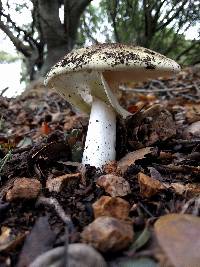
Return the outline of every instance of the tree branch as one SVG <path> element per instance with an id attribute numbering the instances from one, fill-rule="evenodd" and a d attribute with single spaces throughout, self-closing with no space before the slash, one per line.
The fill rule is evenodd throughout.
<path id="1" fill-rule="evenodd" d="M 118 0 L 113 0 L 113 1 L 109 3 L 111 4 L 109 8 L 108 8 L 110 11 L 110 16 L 112 21 L 114 33 L 116 42 L 120 42 L 120 38 L 117 28 L 116 18 L 117 14 L 117 8 L 119 3 Z"/>
<path id="2" fill-rule="evenodd" d="M 73 1 L 76 2 L 77 7 L 76 8 L 81 15 L 82 13 L 85 9 L 93 0 L 79 0 L 77 1 Z"/>
<path id="3" fill-rule="evenodd" d="M 164 21 L 166 19 L 168 20 L 164 23 L 161 23 L 160 26 L 155 30 L 159 31 L 161 30 L 171 23 L 179 14 L 184 8 L 184 7 L 188 0 L 185 0 L 172 16 L 169 18 L 167 19 L 166 17 L 162 20 Z M 169 15 L 172 11 L 174 9 L 174 5 L 171 10 L 168 14 Z"/>
<path id="4" fill-rule="evenodd" d="M 176 58 L 176 60 L 178 60 L 184 55 L 189 52 L 193 49 L 196 47 L 194 46 L 200 45 L 200 41 L 197 42 L 193 41 L 191 45 L 180 53 Z"/>
<path id="5" fill-rule="evenodd" d="M 19 51 L 23 54 L 25 55 L 23 56 L 29 57 L 31 54 L 31 50 L 29 46 L 25 46 L 22 41 L 21 41 L 16 37 L 14 35 L 10 30 L 8 26 L 6 26 L 1 20 L 0 22 L 0 29 L 7 35 L 14 45 L 18 51 Z"/>

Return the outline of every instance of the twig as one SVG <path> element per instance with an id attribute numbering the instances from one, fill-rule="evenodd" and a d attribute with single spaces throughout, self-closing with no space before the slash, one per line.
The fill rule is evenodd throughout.
<path id="1" fill-rule="evenodd" d="M 187 89 L 187 91 L 190 89 L 184 88 L 167 88 L 155 89 L 151 88 L 153 89 L 137 88 L 133 89 L 129 88 L 127 88 L 120 86 L 120 90 L 130 92 L 141 93 L 145 93 L 160 92 L 176 92 L 174 91 L 178 92 L 176 91 L 185 92 Z"/>
<path id="2" fill-rule="evenodd" d="M 42 196 L 38 198 L 37 205 L 41 205 L 40 204 L 44 205 L 53 206 L 55 210 L 58 215 L 62 220 L 69 228 L 69 231 L 72 231 L 74 227 L 72 222 L 70 216 L 66 215 L 63 209 L 57 200 L 58 199 L 52 198 L 53 197 L 47 198 Z"/>
<path id="3" fill-rule="evenodd" d="M 200 139 L 184 140 L 186 139 L 173 139 L 175 140 L 171 140 L 173 141 L 169 143 L 173 144 L 175 143 L 176 145 L 177 143 L 180 144 L 189 145 L 196 144 L 200 144 Z"/>
<path id="4" fill-rule="evenodd" d="M 11 158 L 12 154 L 12 150 L 10 150 L 5 156 L 4 158 L 0 160 L 0 175 L 1 173 L 1 172 L 7 161 Z"/>
<path id="5" fill-rule="evenodd" d="M 200 208 L 200 197 L 195 197 L 186 202 L 184 206 L 183 205 L 181 212 L 179 213 L 183 214 L 186 213 L 190 206 L 192 206 L 194 203 L 194 209 L 193 207 L 192 213 L 193 215 L 198 216 Z"/>
<path id="6" fill-rule="evenodd" d="M 0 95 L 0 96 L 4 96 L 3 95 L 9 88 L 10 87 L 5 87 L 7 88 L 2 89 Z"/>
<path id="7" fill-rule="evenodd" d="M 155 217 L 154 216 L 144 205 L 140 202 L 138 202 L 139 206 L 151 217 Z"/>
<path id="8" fill-rule="evenodd" d="M 36 205 L 40 205 L 40 204 L 44 205 L 48 205 L 49 206 L 54 207 L 55 210 L 58 215 L 66 225 L 65 230 L 66 235 L 65 242 L 64 260 L 64 266 L 68 267 L 68 255 L 69 237 L 69 233 L 73 231 L 74 227 L 70 217 L 67 215 L 65 213 L 63 209 L 57 200 L 57 199 L 50 197 L 52 198 L 47 198 L 42 196 L 40 197 L 39 197 L 37 202 Z"/>

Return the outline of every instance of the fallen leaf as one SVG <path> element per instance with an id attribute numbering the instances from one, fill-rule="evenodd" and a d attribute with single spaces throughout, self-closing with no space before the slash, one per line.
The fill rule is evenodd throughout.
<path id="1" fill-rule="evenodd" d="M 189 123 L 192 123 L 200 120 L 200 103 L 196 103 L 193 101 L 190 103 L 185 103 L 184 108 L 185 106 L 186 112 L 186 117 Z"/>
<path id="2" fill-rule="evenodd" d="M 41 134 L 43 135 L 47 135 L 52 132 L 52 131 L 47 122 L 43 122 L 41 127 L 40 130 Z"/>
<path id="3" fill-rule="evenodd" d="M 155 232 L 159 243 L 163 250 L 166 254 L 172 264 L 176 267 L 198 267 L 200 262 L 200 255 L 199 251 L 200 245 L 200 218 L 191 215 L 183 214 L 169 214 L 161 217 L 155 224 Z"/>
<path id="4" fill-rule="evenodd" d="M 164 141 L 169 138 L 175 135 L 176 133 L 176 126 L 171 113 L 168 110 L 164 109 L 157 113 L 153 114 L 151 123 L 150 124 L 148 128 L 148 139 L 146 143 L 146 145 L 151 145 L 158 141 Z"/>
<path id="5" fill-rule="evenodd" d="M 138 160 L 145 158 L 145 156 L 152 153 L 154 148 L 152 147 L 147 147 L 140 149 L 133 152 L 128 153 L 125 157 L 121 158 L 118 162 L 118 168 L 122 173 L 122 174 L 126 172 L 128 168 L 129 167 L 134 164 Z"/>
<path id="6" fill-rule="evenodd" d="M 38 256 L 52 248 L 54 243 L 55 237 L 55 235 L 50 228 L 47 217 L 40 217 L 35 223 L 35 224 L 31 232 L 27 237 L 24 244 L 19 257 L 19 261 L 17 265 L 17 267 L 22 267 L 27 266 Z"/>
<path id="7" fill-rule="evenodd" d="M 1 228 L 0 243 L 0 251 L 2 251 L 6 252 L 14 250 L 18 245 L 22 244 L 26 236 L 25 232 L 24 234 L 20 233 L 16 235 L 14 234 L 12 234 L 12 232 L 11 228 L 5 227 L 4 226 Z"/>
<path id="8" fill-rule="evenodd" d="M 75 185 L 80 182 L 81 176 L 81 174 L 79 173 L 76 173 L 72 174 L 67 174 L 60 176 L 59 176 L 55 178 L 48 179 L 46 183 L 46 188 L 51 192 L 57 192 L 57 193 L 61 191 L 64 187 L 73 187 L 71 186 Z"/>
<path id="9" fill-rule="evenodd" d="M 129 257 L 123 257 L 123 258 L 112 261 L 109 265 L 110 267 L 114 267 L 118 266 L 123 267 L 159 267 L 159 266 L 155 261 L 150 258 L 144 257 L 134 259 Z"/>
<path id="10" fill-rule="evenodd" d="M 148 228 L 149 227 L 145 227 L 141 234 L 138 237 L 134 242 L 129 248 L 127 252 L 128 255 L 133 253 L 141 248 L 149 241 L 151 236 L 151 233 Z"/>
<path id="11" fill-rule="evenodd" d="M 18 148 L 24 148 L 30 145 L 32 145 L 33 142 L 31 138 L 29 137 L 24 137 L 17 145 Z"/>

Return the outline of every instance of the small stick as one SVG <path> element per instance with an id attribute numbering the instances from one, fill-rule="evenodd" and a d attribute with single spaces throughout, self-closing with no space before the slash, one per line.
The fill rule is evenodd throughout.
<path id="1" fill-rule="evenodd" d="M 48 198 L 41 196 L 38 200 L 36 204 L 36 205 L 40 205 L 40 204 L 44 205 L 53 206 L 55 210 L 58 215 L 63 221 L 66 225 L 65 230 L 66 236 L 64 256 L 64 266 L 68 267 L 69 266 L 68 262 L 68 255 L 69 237 L 69 232 L 73 232 L 72 231 L 74 228 L 73 224 L 71 220 L 70 216 L 66 215 L 63 209 L 57 200 L 58 199 L 52 198 L 53 197 Z"/>
<path id="2" fill-rule="evenodd" d="M 53 206 L 55 210 L 58 215 L 69 228 L 70 231 L 74 230 L 73 229 L 73 224 L 71 220 L 70 216 L 66 215 L 63 209 L 57 200 L 58 199 L 52 198 L 53 197 L 47 198 L 42 196 L 40 197 L 39 197 L 36 205 L 40 205 L 41 204 L 51 206 Z"/>
<path id="3" fill-rule="evenodd" d="M 120 90 L 128 92 L 143 93 L 147 93 L 162 92 L 171 92 L 171 91 L 173 92 L 178 91 L 182 92 L 185 91 L 183 92 L 190 90 L 186 88 L 169 88 L 153 89 L 156 88 L 152 86 L 152 89 L 138 88 L 132 89 L 130 88 L 120 87 Z"/>
<path id="4" fill-rule="evenodd" d="M 194 204 L 194 207 L 192 213 L 193 215 L 198 216 L 200 208 L 200 197 L 195 197 L 186 202 L 184 206 L 182 208 L 181 212 L 179 213 L 184 214 L 185 214 L 190 206 Z"/>

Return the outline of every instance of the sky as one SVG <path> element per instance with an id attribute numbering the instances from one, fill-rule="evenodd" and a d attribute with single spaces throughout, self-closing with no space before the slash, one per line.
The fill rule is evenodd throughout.
<path id="1" fill-rule="evenodd" d="M 8 87 L 8 89 L 4 95 L 4 96 L 11 97 L 15 96 L 24 91 L 25 85 L 24 83 L 20 83 L 20 79 L 21 75 L 20 76 L 21 68 L 21 62 L 20 60 L 13 63 L 7 64 L 0 64 L 1 81 L 0 86 L 0 92 L 7 87 Z M 2 50 L 16 56 L 16 51 L 13 44 L 12 43 L 0 29 L 0 51 Z M 24 18 L 26 18 L 26 23 L 30 21 L 31 19 L 31 13 L 27 10 L 25 14 L 23 12 L 23 16 L 17 12 L 16 13 L 14 9 L 11 11 L 11 15 L 17 22 L 19 26 L 22 26 L 24 22 Z M 186 39 L 195 39 L 198 37 L 198 33 L 199 25 L 195 25 L 197 26 L 192 27 L 185 32 Z M 100 0 L 93 0 L 93 5 L 98 6 Z M 98 40 L 100 41 L 104 37 L 102 36 L 98 36 Z M 16 2 L 15 0 L 11 0 L 10 3 L 11 7 L 12 6 L 12 2 Z"/>

